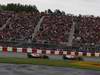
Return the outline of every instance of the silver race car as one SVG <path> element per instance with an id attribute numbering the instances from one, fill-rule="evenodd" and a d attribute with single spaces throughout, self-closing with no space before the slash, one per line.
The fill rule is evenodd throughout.
<path id="1" fill-rule="evenodd" d="M 63 55 L 63 59 L 66 60 L 77 60 L 82 61 L 83 59 L 83 58 L 79 56 L 69 55 Z"/>
<path id="2" fill-rule="evenodd" d="M 27 57 L 30 58 L 39 58 L 48 59 L 49 57 L 47 55 L 43 54 L 31 53 L 27 53 Z"/>

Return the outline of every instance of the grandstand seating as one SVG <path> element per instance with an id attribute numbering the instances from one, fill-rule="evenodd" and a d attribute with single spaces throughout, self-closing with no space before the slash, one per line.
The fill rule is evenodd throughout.
<path id="1" fill-rule="evenodd" d="M 23 40 L 27 40 L 31 38 L 33 36 L 31 35 L 34 31 L 34 29 L 38 22 L 40 18 L 40 15 L 38 14 L 31 14 L 33 13 L 29 14 L 21 13 L 17 14 L 19 13 L 16 13 L 12 14 L 12 15 L 8 25 L 1 31 L 0 32 L 0 41 L 1 39 L 4 40 L 20 40 L 18 39 Z M 3 19 L 2 17 L 1 19 Z"/>
<path id="2" fill-rule="evenodd" d="M 46 14 L 46 16 L 44 13 L 44 15 L 40 13 L 22 13 L 6 12 L 0 12 L 0 40 L 4 40 L 4 41 L 8 40 L 12 41 L 10 40 L 27 40 L 32 39 L 32 35 L 34 32 L 34 30 L 36 26 L 40 20 L 43 15 L 44 17 L 44 18 L 41 24 L 40 28 L 35 37 L 36 41 L 41 40 L 41 41 L 43 40 L 49 42 L 58 43 L 56 44 L 61 44 L 65 42 L 68 42 L 69 39 L 68 39 L 70 35 L 70 33 L 72 29 L 73 21 L 75 24 L 75 31 L 73 37 L 72 35 L 73 39 L 72 44 L 75 45 L 89 45 L 87 44 L 91 45 L 100 44 L 100 17 L 89 16 L 85 16 L 79 15 L 80 16 L 68 15 L 50 15 Z"/>
<path id="3" fill-rule="evenodd" d="M 51 41 L 55 43 L 66 42 L 68 42 L 68 38 L 69 34 L 68 34 L 70 31 L 72 24 L 72 16 L 67 16 L 69 15 L 65 16 L 52 16 L 48 15 L 47 17 L 46 15 L 41 25 L 40 30 L 37 34 L 36 39 L 38 40 L 42 40 Z"/>
<path id="4" fill-rule="evenodd" d="M 100 17 L 88 16 L 78 16 L 77 19 L 76 23 L 78 23 L 75 25 L 79 27 L 75 29 L 77 30 L 76 31 L 74 35 L 74 40 L 72 40 L 76 43 L 75 44 L 79 43 L 80 44 L 87 45 L 91 45 L 100 44 Z"/>
<path id="5" fill-rule="evenodd" d="M 2 12 L 0 12 L 0 27 L 1 27 L 5 24 L 8 19 L 8 18 L 12 16 L 12 13 Z"/>

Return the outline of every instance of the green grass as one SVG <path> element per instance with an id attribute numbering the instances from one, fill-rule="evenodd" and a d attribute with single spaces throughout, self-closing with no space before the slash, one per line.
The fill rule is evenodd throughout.
<path id="1" fill-rule="evenodd" d="M 100 65 L 100 63 L 98 62 L 92 62 L 78 61 L 74 61 L 60 60 L 56 60 L 42 59 L 38 59 L 26 58 L 22 58 L 8 57 L 0 57 L 0 63 L 6 63 L 19 64 L 27 64 L 40 65 L 54 66 L 59 67 L 69 67 L 76 68 L 85 69 L 98 70 L 100 71 L 100 66 L 97 65 Z"/>

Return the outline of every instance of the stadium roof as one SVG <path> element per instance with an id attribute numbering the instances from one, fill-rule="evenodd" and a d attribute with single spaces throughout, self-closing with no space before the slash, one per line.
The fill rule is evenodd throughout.
<path id="1" fill-rule="evenodd" d="M 91 15 L 100 16 L 100 0 L 0 0 L 0 3 L 3 4 L 12 3 L 16 3 L 27 4 L 36 5 L 40 11 L 43 11 L 50 8 L 51 9 L 53 10 L 58 9 L 63 10 L 67 13 L 71 13 L 76 15 L 80 14 L 85 15 Z"/>

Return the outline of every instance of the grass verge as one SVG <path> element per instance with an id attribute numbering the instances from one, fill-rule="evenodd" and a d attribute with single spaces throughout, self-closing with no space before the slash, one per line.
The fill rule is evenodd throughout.
<path id="1" fill-rule="evenodd" d="M 10 63 L 15 64 L 27 64 L 40 65 L 54 66 L 57 67 L 69 67 L 76 68 L 85 69 L 98 70 L 100 71 L 100 62 L 92 62 L 78 61 L 74 61 L 60 60 L 56 60 L 42 59 L 36 59 L 30 58 L 32 59 L 28 58 L 22 58 L 8 57 L 0 57 L 0 63 L 8 63 L 12 64 Z"/>

